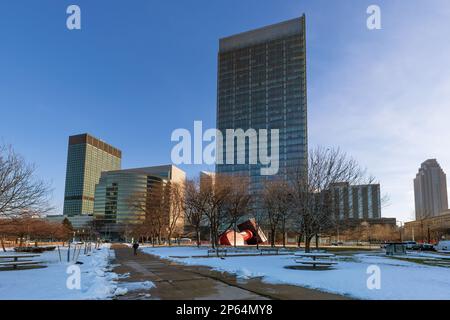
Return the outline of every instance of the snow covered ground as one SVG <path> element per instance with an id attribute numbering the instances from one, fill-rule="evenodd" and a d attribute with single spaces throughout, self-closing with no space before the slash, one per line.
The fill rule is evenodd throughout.
<path id="1" fill-rule="evenodd" d="M 67 285 L 68 278 L 74 275 L 73 270 L 68 269 L 71 273 L 67 274 L 68 268 L 74 264 L 63 261 L 67 256 L 67 248 L 61 249 L 61 253 L 63 262 L 60 262 L 58 251 L 46 252 L 39 257 L 35 259 L 43 262 L 47 267 L 40 269 L 19 270 L 11 271 L 0 271 L 0 300 L 11 300 L 15 299 L 24 300 L 34 299 L 39 300 L 73 300 L 96 299 L 110 299 L 117 295 L 125 294 L 129 290 L 133 290 L 142 287 L 149 286 L 152 284 L 134 284 L 132 288 L 119 287 L 117 283 L 119 276 L 111 271 L 112 267 L 110 263 L 114 256 L 114 251 L 109 248 L 109 245 L 104 245 L 98 250 L 93 250 L 91 255 L 84 255 L 82 251 L 78 260 L 84 264 L 77 265 L 80 269 L 80 288 L 69 289 Z M 14 254 L 10 252 L 6 254 Z"/>
<path id="2" fill-rule="evenodd" d="M 194 247 L 164 247 L 162 248 L 142 248 L 145 253 L 152 254 L 184 264 L 208 266 L 219 271 L 233 273 L 243 279 L 255 277 L 261 277 L 264 282 L 276 284 L 280 283 L 291 284 L 349 296 L 354 298 L 365 299 L 397 300 L 406 299 L 439 299 L 450 300 L 450 268 L 424 265 L 413 262 L 394 259 L 386 257 L 383 253 L 371 252 L 341 255 L 337 256 L 338 265 L 330 270 L 298 270 L 288 269 L 284 267 L 296 265 L 292 256 L 255 256 L 216 258 L 200 258 L 194 256 L 204 256 L 208 253 L 206 248 L 198 249 Z M 380 267 L 380 289 L 368 289 L 367 282 L 372 273 L 368 273 L 368 268 L 372 266 Z M 449 257 L 444 255 L 422 253 L 423 258 Z"/>

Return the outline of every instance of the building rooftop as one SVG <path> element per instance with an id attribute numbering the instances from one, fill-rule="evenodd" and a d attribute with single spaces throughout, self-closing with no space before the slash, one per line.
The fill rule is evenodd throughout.
<path id="1" fill-rule="evenodd" d="M 279 38 L 300 34 L 303 30 L 305 21 L 305 14 L 301 17 L 297 18 L 263 27 L 227 37 L 221 38 L 219 41 L 219 51 L 221 53 L 262 43 Z"/>
<path id="2" fill-rule="evenodd" d="M 138 173 L 150 175 L 161 176 L 171 178 L 172 173 L 173 171 L 177 171 L 180 173 L 185 174 L 183 170 L 182 170 L 176 166 L 171 164 L 167 165 L 163 165 L 146 167 L 117 170 L 103 172 L 102 174 L 105 173 Z"/>
<path id="3" fill-rule="evenodd" d="M 121 150 L 87 133 L 82 133 L 84 134 L 73 135 L 69 137 L 69 146 L 71 145 L 84 144 L 88 144 L 100 149 L 113 155 L 117 157 L 121 158 L 122 154 Z"/>

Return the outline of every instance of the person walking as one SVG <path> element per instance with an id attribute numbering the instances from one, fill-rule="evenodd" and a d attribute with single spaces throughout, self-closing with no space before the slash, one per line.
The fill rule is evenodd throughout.
<path id="1" fill-rule="evenodd" d="M 136 256 L 137 255 L 137 251 L 139 247 L 139 245 L 136 241 L 133 245 L 134 255 Z"/>

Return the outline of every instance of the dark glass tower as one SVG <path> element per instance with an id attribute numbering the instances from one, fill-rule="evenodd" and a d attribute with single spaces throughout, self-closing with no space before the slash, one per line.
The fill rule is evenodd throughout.
<path id="1" fill-rule="evenodd" d="M 279 129 L 279 168 L 278 175 L 286 178 L 290 171 L 297 170 L 305 166 L 307 159 L 307 105 L 305 16 L 221 39 L 220 40 L 218 59 L 218 90 L 217 113 L 217 128 L 225 135 L 226 129 L 241 129 L 245 131 L 249 129 Z M 216 164 L 216 173 L 228 173 L 249 176 L 252 190 L 257 191 L 261 189 L 263 180 L 269 177 L 261 175 L 261 164 L 248 164 L 248 153 L 249 149 L 247 143 L 246 148 L 246 164 Z M 224 160 L 226 144 L 224 143 Z"/>

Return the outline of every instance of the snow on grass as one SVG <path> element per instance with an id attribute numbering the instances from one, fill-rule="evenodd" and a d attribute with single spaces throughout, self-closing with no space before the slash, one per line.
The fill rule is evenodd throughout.
<path id="1" fill-rule="evenodd" d="M 19 299 L 24 300 L 34 299 L 39 300 L 70 300 L 93 299 L 106 299 L 114 297 L 118 288 L 116 282 L 118 278 L 117 274 L 111 272 L 110 260 L 114 258 L 114 251 L 109 248 L 109 245 L 104 245 L 98 250 L 93 250 L 91 254 L 85 256 L 82 251 L 77 261 L 84 263 L 79 265 L 81 272 L 81 289 L 68 289 L 66 283 L 69 275 L 66 269 L 74 263 L 67 263 L 67 248 L 61 248 L 62 263 L 60 260 L 59 255 L 57 250 L 43 253 L 39 257 L 34 259 L 38 261 L 42 261 L 46 268 L 8 271 L 0 271 L 0 299 L 5 300 Z"/>
<path id="2" fill-rule="evenodd" d="M 442 260 L 450 260 L 450 255 L 446 254 L 442 254 L 430 252 L 408 252 L 408 254 L 406 257 L 406 258 L 417 259 L 427 259 L 431 260 L 435 259 Z"/>
<path id="3" fill-rule="evenodd" d="M 286 269 L 285 266 L 296 266 L 293 256 L 255 256 L 216 258 L 201 258 L 197 256 L 205 256 L 208 248 L 183 247 L 161 248 L 142 248 L 145 253 L 152 254 L 184 264 L 191 265 L 211 266 L 214 270 L 236 274 L 238 277 L 246 279 L 254 277 L 261 277 L 264 282 L 276 284 L 291 284 L 349 296 L 354 298 L 363 299 L 398 300 L 407 299 L 437 299 L 450 300 L 450 268 L 430 266 L 402 260 L 392 259 L 380 252 L 370 252 L 342 255 L 336 257 L 338 264 L 330 270 L 300 270 Z M 368 272 L 368 267 L 373 265 L 379 266 L 381 273 L 381 288 L 372 290 L 367 288 Z"/>

